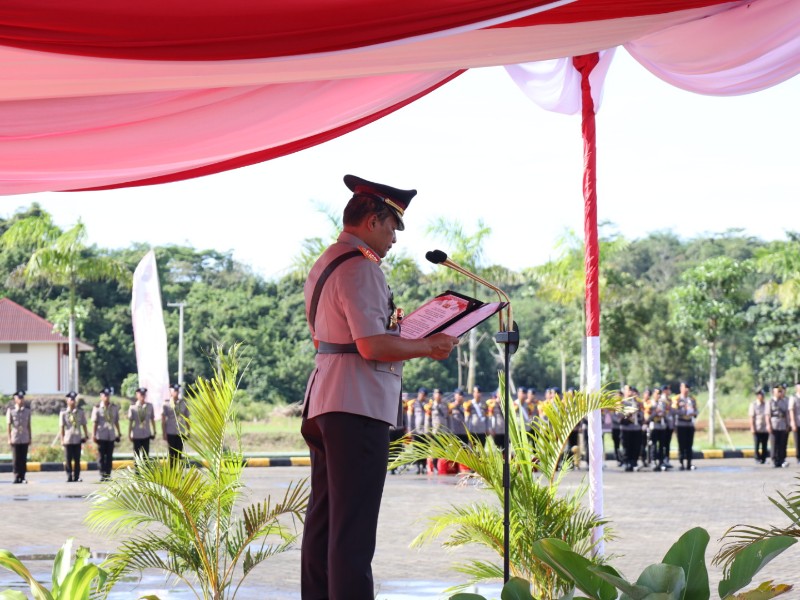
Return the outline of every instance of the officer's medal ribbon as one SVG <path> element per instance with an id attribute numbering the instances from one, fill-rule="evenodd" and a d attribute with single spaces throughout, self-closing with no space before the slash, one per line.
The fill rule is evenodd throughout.
<path id="1" fill-rule="evenodd" d="M 401 308 L 395 308 L 390 315 L 389 324 L 388 329 L 393 330 L 397 329 L 400 323 L 404 317 L 404 310 Z"/>

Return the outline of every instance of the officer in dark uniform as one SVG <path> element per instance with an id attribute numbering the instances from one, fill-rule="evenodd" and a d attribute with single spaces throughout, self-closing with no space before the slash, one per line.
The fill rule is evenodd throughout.
<path id="1" fill-rule="evenodd" d="M 170 388 L 170 399 L 165 402 L 162 408 L 162 431 L 163 439 L 167 442 L 168 448 L 169 458 L 175 460 L 181 456 L 184 448 L 184 439 L 190 434 L 189 411 L 186 403 L 180 394 L 181 386 L 175 382 Z"/>
<path id="2" fill-rule="evenodd" d="M 8 442 L 12 450 L 12 467 L 14 475 L 14 484 L 27 483 L 26 478 L 28 449 L 32 441 L 31 418 L 31 410 L 25 405 L 24 398 L 25 392 L 21 390 L 16 392 L 13 397 L 14 405 L 8 408 L 6 416 L 7 420 Z"/>
<path id="3" fill-rule="evenodd" d="M 65 469 L 67 476 L 67 482 L 79 482 L 81 469 L 81 448 L 88 438 L 87 420 L 83 409 L 76 406 L 77 393 L 69 391 L 66 395 L 67 407 L 60 414 L 60 434 L 61 442 L 65 452 Z"/>
<path id="4" fill-rule="evenodd" d="M 311 492 L 307 511 L 301 551 L 301 593 L 303 600 L 374 600 L 371 564 L 375 548 L 377 523 L 388 459 L 389 426 L 401 422 L 401 380 L 403 361 L 416 357 L 447 358 L 459 340 L 442 333 L 421 339 L 401 338 L 397 312 L 380 263 L 396 241 L 395 230 L 404 230 L 403 215 L 416 190 L 401 190 L 348 175 L 343 179 L 353 194 L 343 213 L 343 232 L 312 267 L 305 285 L 306 314 L 317 354 L 316 367 L 309 377 L 305 398 L 301 431 L 309 447 L 311 460 Z"/>
<path id="5" fill-rule="evenodd" d="M 699 411 L 696 400 L 690 393 L 690 386 L 685 382 L 680 382 L 680 394 L 675 399 L 673 403 L 673 412 L 675 416 L 675 426 L 679 449 L 680 470 L 695 470 L 695 466 L 692 465 L 693 451 L 693 443 L 696 427 L 695 422 Z"/>
<path id="6" fill-rule="evenodd" d="M 773 387 L 772 397 L 767 403 L 767 413 L 769 417 L 767 422 L 767 426 L 771 441 L 771 452 L 773 460 L 773 465 L 775 468 L 788 467 L 788 462 L 786 461 L 789 426 L 789 406 L 788 401 L 785 397 L 785 390 L 782 385 L 778 384 Z"/>
<path id="7" fill-rule="evenodd" d="M 113 464 L 113 452 L 115 444 L 121 440 L 121 433 L 119 421 L 119 407 L 110 401 L 112 390 L 104 387 L 100 394 L 100 403 L 93 407 L 91 418 L 93 425 L 93 440 L 98 446 L 100 481 L 110 481 Z"/>

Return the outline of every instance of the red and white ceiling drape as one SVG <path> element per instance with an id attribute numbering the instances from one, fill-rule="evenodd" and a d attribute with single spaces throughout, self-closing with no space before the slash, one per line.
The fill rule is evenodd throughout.
<path id="1" fill-rule="evenodd" d="M 568 59 L 561 66 L 524 64 L 585 54 L 622 45 L 652 73 L 679 87 L 710 94 L 739 94 L 775 85 L 800 72 L 800 0 L 649 0 L 627 4 L 610 0 L 540 1 L 455 0 L 433 6 L 424 0 L 399 4 L 381 0 L 270 2 L 251 0 L 166 2 L 143 0 L 98 5 L 92 0 L 5 0 L 0 17 L 0 194 L 138 185 L 185 179 L 264 161 L 317 144 L 374 121 L 437 88 L 467 68 L 510 64 L 517 84 L 541 102 L 542 69 L 574 79 Z M 574 103 L 571 110 L 550 101 L 551 109 L 575 112 L 574 95 L 563 91 L 564 79 L 552 79 L 548 88 Z"/>

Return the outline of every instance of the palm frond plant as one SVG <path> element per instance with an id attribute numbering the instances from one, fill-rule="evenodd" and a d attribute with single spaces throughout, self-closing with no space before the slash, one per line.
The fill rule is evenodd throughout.
<path id="1" fill-rule="evenodd" d="M 762 545 L 771 541 L 796 539 L 800 538 L 800 476 L 797 476 L 793 487 L 789 494 L 777 492 L 777 498 L 769 497 L 770 502 L 789 519 L 789 523 L 784 527 L 773 526 L 763 527 L 754 525 L 740 524 L 730 528 L 721 539 L 725 542 L 713 560 L 713 564 L 722 566 L 725 574 L 729 573 L 732 565 L 737 558 L 757 544 Z"/>
<path id="2" fill-rule="evenodd" d="M 533 423 L 532 432 L 526 432 L 524 421 L 513 414 L 508 415 L 510 435 L 510 522 L 509 559 L 511 575 L 531 582 L 534 597 L 546 600 L 559 597 L 573 587 L 572 582 L 561 577 L 533 553 L 533 543 L 544 538 L 560 538 L 581 554 L 591 557 L 593 548 L 592 529 L 607 523 L 582 505 L 588 486 L 583 482 L 573 491 L 559 490 L 565 471 L 573 465 L 571 453 L 565 453 L 569 435 L 586 415 L 597 409 L 619 409 L 619 400 L 606 392 L 588 394 L 579 392 L 554 399 L 541 407 L 542 417 Z M 490 437 L 482 447 L 474 438 L 469 446 L 463 445 L 456 436 L 448 433 L 413 441 L 401 452 L 392 467 L 430 457 L 460 463 L 472 471 L 464 481 L 477 481 L 495 498 L 466 506 L 453 506 L 430 518 L 428 527 L 412 541 L 412 546 L 419 546 L 446 535 L 443 545 L 447 549 L 476 543 L 489 548 L 501 559 L 499 563 L 476 560 L 455 565 L 455 569 L 468 577 L 468 581 L 447 591 L 457 591 L 479 582 L 503 580 L 503 455 Z M 611 532 L 606 528 L 603 539 L 611 539 Z M 590 558 L 599 564 L 600 558 Z"/>
<path id="3" fill-rule="evenodd" d="M 90 527 L 123 540 L 102 565 L 109 573 L 107 591 L 124 576 L 141 573 L 144 569 L 155 569 L 183 582 L 197 597 L 206 600 L 233 599 L 245 578 L 253 568 L 268 558 L 289 549 L 297 537 L 297 523 L 302 522 L 308 498 L 307 480 L 290 484 L 283 498 L 274 504 L 269 498 L 241 508 L 246 491 L 242 478 L 245 463 L 241 448 L 239 427 L 235 417 L 234 398 L 239 379 L 238 348 L 238 344 L 226 351 L 218 350 L 219 362 L 212 380 L 200 379 L 187 392 L 187 403 L 192 419 L 191 435 L 186 441 L 187 447 L 196 454 L 191 462 L 136 457 L 136 468 L 123 471 L 115 476 L 112 482 L 90 496 L 91 507 L 86 519 Z M 226 434 L 235 438 L 235 448 L 228 448 Z"/>

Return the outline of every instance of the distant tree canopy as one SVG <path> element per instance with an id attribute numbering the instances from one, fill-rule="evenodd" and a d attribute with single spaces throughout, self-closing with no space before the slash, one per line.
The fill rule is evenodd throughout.
<path id="1" fill-rule="evenodd" d="M 697 337 L 676 323 L 672 290 L 680 286 L 684 272 L 723 255 L 752 266 L 739 290 L 746 298 L 738 327 L 724 333 L 717 368 L 723 380 L 727 371 L 738 385 L 754 386 L 796 379 L 800 370 L 798 325 L 800 314 L 792 295 L 798 276 L 795 268 L 800 238 L 791 232 L 784 241 L 766 243 L 735 231 L 684 240 L 662 230 L 622 245 L 617 235 L 604 240 L 622 249 L 608 254 L 601 263 L 604 281 L 601 299 L 601 323 L 603 384 L 616 385 L 625 382 L 641 387 L 687 380 L 702 388 L 708 376 L 708 352 L 697 352 Z M 177 378 L 179 312 L 166 304 L 184 301 L 184 369 L 186 382 L 211 375 L 212 348 L 243 341 L 242 358 L 249 362 L 241 387 L 255 402 L 282 403 L 301 401 L 315 356 L 304 314 L 303 280 L 310 256 L 301 256 L 294 271 L 276 280 L 267 280 L 233 259 L 231 253 L 174 245 L 155 248 L 165 311 L 171 378 Z M 483 270 L 502 274 L 503 285 L 514 302 L 514 315 L 520 326 L 522 342 L 513 359 L 513 384 L 542 388 L 561 384 L 562 353 L 565 347 L 567 385 L 578 387 L 582 328 L 580 298 L 568 304 L 553 302 L 547 278 L 533 278 L 527 269 L 515 274 L 500 265 L 489 265 Z M 95 392 L 107 385 L 120 389 L 122 381 L 136 370 L 130 312 L 131 290 L 109 280 L 78 283 L 78 334 L 96 350 L 81 355 L 81 391 Z M 30 259 L 34 243 L 0 249 L 0 293 L 55 323 L 66 306 L 69 290 L 51 283 L 19 287 L 9 275 Z M 441 274 L 424 273 L 414 258 L 395 252 L 384 264 L 398 305 L 409 311 L 431 296 L 443 291 Z M 408 391 L 424 386 L 451 390 L 457 384 L 458 366 L 454 356 L 445 361 L 414 360 L 406 365 L 403 384 Z M 477 346 L 476 383 L 488 390 L 497 386 L 498 355 L 492 342 Z M 112 258 L 126 265 L 131 273 L 150 246 L 138 244 L 119 251 L 90 247 L 85 251 L 94 256 Z M 36 204 L 0 223 L 0 236 L 18 219 L 45 214 Z M 472 282 L 455 278 L 452 289 L 472 295 Z M 493 337 L 497 324 L 490 319 L 480 330 Z M 478 290 L 479 298 L 492 301 L 492 293 Z M 304 250 L 325 247 L 324 239 Z"/>

